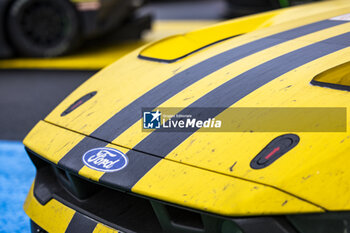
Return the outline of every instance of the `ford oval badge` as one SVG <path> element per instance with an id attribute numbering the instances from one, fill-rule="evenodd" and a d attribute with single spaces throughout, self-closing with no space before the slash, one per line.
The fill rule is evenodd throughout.
<path id="1" fill-rule="evenodd" d="M 123 169 L 128 163 L 128 159 L 126 155 L 117 149 L 104 147 L 105 148 L 95 148 L 88 151 L 83 155 L 83 161 L 85 165 L 92 169 L 103 172 L 114 172 Z"/>

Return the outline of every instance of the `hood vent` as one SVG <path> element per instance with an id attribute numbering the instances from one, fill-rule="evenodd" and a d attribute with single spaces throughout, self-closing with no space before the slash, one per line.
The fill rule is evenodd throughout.
<path id="1" fill-rule="evenodd" d="M 350 91 L 350 62 L 349 62 L 342 64 L 325 71 L 315 76 L 311 82 L 312 85 L 331 88 L 333 89 Z"/>

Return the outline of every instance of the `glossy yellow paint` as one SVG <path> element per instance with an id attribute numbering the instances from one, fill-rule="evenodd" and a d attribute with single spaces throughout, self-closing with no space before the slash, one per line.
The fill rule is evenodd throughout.
<path id="1" fill-rule="evenodd" d="M 298 8 L 293 8 L 286 10 L 276 10 L 244 17 L 227 21 L 213 26 L 180 35 L 172 36 L 156 42 L 144 48 L 140 53 L 141 56 L 152 59 L 168 61 L 173 61 L 181 58 L 209 45 L 223 40 L 228 38 L 240 35 L 275 25 L 281 24 L 312 15 L 311 6 L 303 6 L 302 11 Z M 312 6 L 312 11 L 319 14 L 323 11 L 329 11 L 330 9 L 320 5 L 317 7 Z M 333 3 L 331 7 L 335 7 Z"/>
<path id="2" fill-rule="evenodd" d="M 261 170 L 250 169 L 249 163 L 269 142 L 282 133 L 213 133 L 197 132 L 176 148 L 163 160 L 147 173 L 133 188 L 133 192 L 190 207 L 226 215 L 278 214 L 287 213 L 322 212 L 321 206 L 328 210 L 350 210 L 350 202 L 347 196 L 339 193 L 348 193 L 350 186 L 347 155 L 350 139 L 349 133 L 309 133 L 297 132 L 301 139 L 299 145 L 268 167 Z M 216 44 L 198 52 L 187 58 L 172 64 L 165 64 L 137 59 L 140 49 L 123 58 L 100 72 L 85 83 L 61 103 L 45 120 L 78 133 L 71 132 L 58 137 L 57 146 L 38 145 L 43 143 L 56 142 L 54 130 L 46 136 L 45 127 L 37 126 L 25 141 L 27 146 L 42 155 L 57 161 L 61 156 L 54 151 L 65 145 L 63 141 L 73 138 L 75 145 L 83 135 L 88 135 L 130 103 L 173 75 L 211 57 L 238 46 L 263 37 L 303 25 L 340 15 L 350 12 L 350 2 L 336 1 L 295 8 L 290 12 L 299 13 L 300 18 L 257 31 Z M 350 49 L 346 48 L 291 71 L 263 86 L 236 103 L 235 107 L 348 107 L 350 102 L 350 93 L 313 86 L 309 84 L 312 78 L 321 72 L 348 61 Z M 159 107 L 185 107 L 222 83 L 258 65 L 307 45 L 350 31 L 349 23 L 302 37 L 273 47 L 250 56 L 221 69 L 189 87 L 164 103 Z M 141 125 L 139 121 L 109 145 L 116 148 L 113 144 L 130 149 L 149 134 L 141 131 Z M 80 97 L 92 91 L 99 91 L 96 96 L 65 117 L 60 117 L 61 113 Z M 84 167 L 78 174 L 96 181 L 104 174 Z M 37 139 L 45 133 L 46 139 Z M 257 204 L 258 199 L 264 201 Z M 64 150 L 71 148 L 70 144 Z"/>
<path id="3" fill-rule="evenodd" d="M 168 155 L 167 159 L 174 160 L 219 172 L 225 174 L 267 184 L 281 189 L 310 201 L 333 211 L 350 210 L 350 205 L 347 195 L 339 195 L 348 193 L 350 185 L 348 178 L 350 174 L 348 170 L 349 162 L 347 155 L 350 143 L 350 132 L 340 133 L 323 132 L 325 133 L 296 132 L 300 138 L 300 143 L 293 149 L 267 168 L 256 170 L 250 168 L 250 161 L 271 141 L 276 137 L 285 133 L 282 132 L 264 133 L 212 133 L 198 132 L 193 135 Z M 313 86 L 308 83 L 317 74 L 347 60 L 350 56 L 350 49 L 348 48 L 325 57 L 301 67 L 278 78 L 249 95 L 235 104 L 235 107 L 342 107 L 349 108 L 350 98 L 349 92 Z M 236 163 L 232 172 L 229 168 Z"/>
<path id="4" fill-rule="evenodd" d="M 188 106 L 199 98 L 231 79 L 265 62 L 298 49 L 328 38 L 350 31 L 350 23 L 348 24 L 342 25 L 321 31 L 278 45 L 266 50 L 257 53 L 242 59 L 225 67 L 195 83 L 165 102 L 161 105 L 156 107 L 162 108 L 175 107 L 177 108 Z M 150 134 L 146 132 L 141 132 L 142 118 L 117 138 L 113 142 L 113 143 L 131 148 L 135 146 L 142 140 Z M 253 105 L 249 107 L 255 106 Z"/>
<path id="5" fill-rule="evenodd" d="M 152 26 L 152 31 L 146 33 L 142 40 L 117 41 L 114 43 L 100 43 L 98 42 L 94 45 L 87 48 L 83 48 L 71 54 L 60 57 L 52 58 L 20 58 L 4 59 L 0 60 L 0 69 L 58 69 L 81 70 L 99 70 L 112 63 L 134 50 L 151 42 L 179 33 L 184 33 L 199 28 L 211 25 L 218 21 L 208 20 L 197 21 L 193 20 L 189 21 L 182 20 L 184 21 L 156 21 Z"/>
<path id="6" fill-rule="evenodd" d="M 94 170 L 84 165 L 79 171 L 79 175 L 80 175 L 86 178 L 90 179 L 94 181 L 99 181 L 100 177 L 105 173 L 100 171 Z"/>
<path id="7" fill-rule="evenodd" d="M 216 173 L 185 165 L 175 162 L 164 160 L 159 163 L 136 184 L 132 190 L 133 192 L 159 199 L 165 201 L 179 204 L 198 209 L 224 215 L 242 215 L 245 213 L 250 215 L 261 214 L 311 212 L 322 212 L 322 209 L 309 203 L 278 190 L 260 184 L 233 178 L 229 176 Z M 31 134 L 26 144 L 31 149 L 45 156 L 45 158 L 51 161 L 55 160 L 54 153 L 54 147 L 42 147 L 45 142 L 33 140 L 32 139 L 41 137 L 37 134 Z M 38 211 L 34 213 L 41 213 L 42 208 L 33 197 L 30 193 L 25 205 L 26 213 L 34 220 L 38 219 L 38 224 L 49 221 L 46 219 L 41 219 L 27 210 Z M 81 176 L 96 181 L 105 173 L 95 171 L 84 166 L 79 172 Z M 59 135 L 62 128 L 42 122 L 33 130 L 42 130 L 54 132 Z M 127 153 L 128 149 L 111 144 L 106 147 L 111 147 Z M 67 138 L 74 138 L 73 134 L 78 134 L 67 130 L 63 130 L 70 134 Z M 52 145 L 59 144 L 60 140 L 51 142 Z M 62 205 L 55 200 L 49 202 L 58 205 Z M 59 154 L 60 150 L 59 145 L 56 149 Z M 65 216 L 68 210 L 64 210 Z M 257 205 L 257 200 L 261 200 Z"/>
<path id="8" fill-rule="evenodd" d="M 35 198 L 33 192 L 33 184 L 27 196 L 24 206 L 24 209 L 26 213 L 30 218 L 32 220 L 37 224 L 47 231 L 51 233 L 61 233 L 65 232 L 69 224 L 75 213 L 75 211 L 65 206 L 56 200 L 54 199 L 50 200 L 45 206 L 41 205 Z"/>
<path id="9" fill-rule="evenodd" d="M 40 155 L 44 158 L 56 164 L 57 164 L 60 159 L 68 152 L 78 143 L 85 137 L 80 134 L 69 131 L 57 126 L 48 123 L 41 120 L 30 132 L 26 137 L 23 142 L 25 146 L 26 146 L 34 152 Z"/>
<path id="10" fill-rule="evenodd" d="M 100 223 L 98 223 L 93 232 L 94 233 L 117 233 L 120 231 L 115 230 L 104 225 Z"/>
<path id="11" fill-rule="evenodd" d="M 279 14 L 279 10 L 241 18 L 229 21 L 210 27 L 198 30 L 181 35 L 172 36 L 156 42 L 148 46 L 141 51 L 140 55 L 144 57 L 161 60 L 167 60 L 169 61 L 178 59 L 195 51 L 209 45 L 231 37 L 247 33 L 260 28 L 271 26 L 272 22 L 271 18 Z"/>
<path id="12" fill-rule="evenodd" d="M 148 196 L 176 204 L 222 215 L 232 216 L 280 214 L 295 213 L 318 212 L 323 212 L 322 209 L 292 196 L 264 185 L 257 184 L 208 171 L 185 165 L 164 160 L 162 160 L 135 185 L 132 189 L 133 192 Z"/>
<path id="13" fill-rule="evenodd" d="M 58 163 L 60 159 L 82 140 L 85 136 L 75 132 L 73 132 L 51 124 L 44 121 L 40 121 L 30 132 L 23 141 L 24 145 L 42 157 L 56 164 Z M 97 182 L 104 173 L 104 172 L 97 171 L 85 166 L 79 171 L 79 175 Z M 109 144 L 105 147 L 109 147 L 117 149 L 126 154 L 129 149 L 119 147 L 113 144 Z M 45 132 L 45 136 L 41 136 L 43 132 Z"/>
<path id="14" fill-rule="evenodd" d="M 79 88 L 66 98 L 54 111 L 50 113 L 46 120 L 66 128 L 88 135 L 118 112 L 137 98 L 141 96 L 162 82 L 170 78 L 175 74 L 180 72 L 200 62 L 230 49 L 263 37 L 303 25 L 340 15 L 350 11 L 350 2 L 348 7 L 335 6 L 328 4 L 329 11 L 324 13 L 326 7 L 321 3 L 322 14 L 312 17 L 305 17 L 285 24 L 277 25 L 272 27 L 247 34 L 207 48 L 182 61 L 171 64 L 164 64 L 137 59 L 139 49 L 120 59 L 110 66 L 104 69 L 86 82 Z M 78 99 L 91 91 L 98 91 L 98 94 L 91 100 L 79 107 L 79 111 L 75 111 L 64 117 L 59 115 L 69 106 Z M 181 108 L 181 102 L 176 105 Z M 304 12 L 301 8 L 299 12 Z"/>
<path id="15" fill-rule="evenodd" d="M 346 62 L 346 63 L 333 67 L 315 76 L 313 80 L 319 82 L 333 84 L 341 85 L 346 86 L 350 86 L 350 62 Z"/>

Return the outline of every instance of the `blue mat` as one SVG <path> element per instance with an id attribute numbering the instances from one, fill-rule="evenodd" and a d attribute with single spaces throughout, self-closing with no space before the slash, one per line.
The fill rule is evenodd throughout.
<path id="1" fill-rule="evenodd" d="M 25 233 L 30 232 L 29 219 L 25 214 L 23 210 L 23 204 L 35 175 L 35 168 L 27 155 L 21 142 L 9 141 L 0 141 L 0 232 Z"/>

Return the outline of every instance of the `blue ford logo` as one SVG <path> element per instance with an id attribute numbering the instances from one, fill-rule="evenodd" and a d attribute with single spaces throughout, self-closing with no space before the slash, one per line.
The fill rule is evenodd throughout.
<path id="1" fill-rule="evenodd" d="M 128 164 L 128 160 L 127 156 L 120 151 L 116 149 L 110 148 L 104 147 L 106 148 L 95 148 L 88 151 L 83 155 L 83 161 L 85 165 L 92 169 L 103 172 L 114 172 L 122 169 Z"/>

